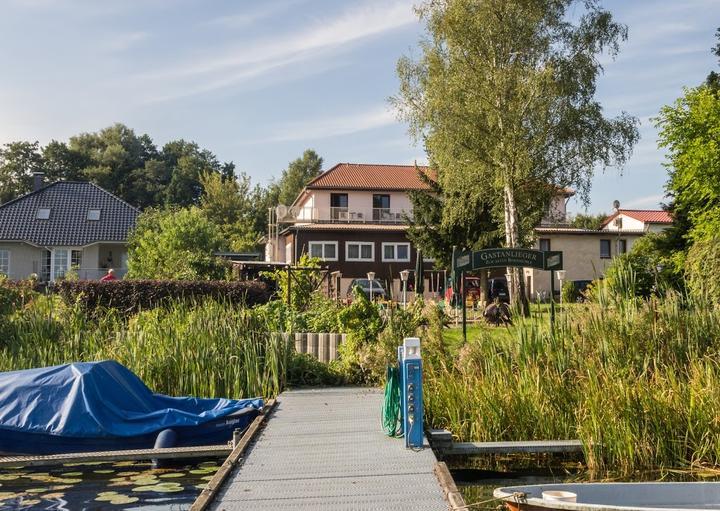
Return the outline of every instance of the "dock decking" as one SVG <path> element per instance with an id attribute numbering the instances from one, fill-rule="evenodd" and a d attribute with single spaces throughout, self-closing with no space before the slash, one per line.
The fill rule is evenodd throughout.
<path id="1" fill-rule="evenodd" d="M 404 440 L 386 437 L 381 430 L 380 412 L 383 396 L 380 390 L 360 388 L 329 388 L 325 389 L 288 391 L 281 394 L 265 429 L 260 433 L 241 464 L 235 470 L 217 496 L 212 507 L 217 510 L 280 510 L 284 509 L 331 510 L 426 510 L 439 511 L 448 509 L 441 487 L 433 472 L 437 460 L 429 448 L 416 451 L 405 449 Z"/>

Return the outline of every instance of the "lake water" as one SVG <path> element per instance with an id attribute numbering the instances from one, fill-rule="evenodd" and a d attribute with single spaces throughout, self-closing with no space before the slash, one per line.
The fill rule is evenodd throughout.
<path id="1" fill-rule="evenodd" d="M 188 509 L 201 491 L 219 468 L 220 460 L 215 459 L 176 465 L 172 468 L 153 469 L 150 462 L 125 461 L 112 463 L 71 464 L 56 467 L 0 469 L 0 510 L 24 510 L 33 509 L 42 510 L 73 511 L 109 509 L 118 510 L 137 510 L 178 511 Z"/>

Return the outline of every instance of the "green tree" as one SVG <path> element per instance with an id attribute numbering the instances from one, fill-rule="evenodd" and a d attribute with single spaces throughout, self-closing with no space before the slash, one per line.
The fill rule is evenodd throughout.
<path id="1" fill-rule="evenodd" d="M 277 199 L 279 204 L 284 204 L 288 205 L 293 203 L 306 184 L 321 173 L 323 160 L 313 149 L 306 149 L 301 157 L 291 162 L 283 172 L 277 186 Z"/>
<path id="2" fill-rule="evenodd" d="M 405 57 L 399 61 L 400 93 L 393 101 L 415 137 L 423 140 L 430 159 L 436 166 L 446 200 L 441 223 L 451 225 L 467 222 L 469 212 L 468 189 L 480 198 L 470 203 L 490 203 L 494 217 L 500 223 L 507 247 L 524 246 L 531 238 L 535 220 L 540 218 L 559 188 L 571 186 L 587 201 L 593 168 L 624 164 L 638 136 L 637 120 L 624 113 L 613 119 L 605 118 L 595 96 L 597 78 L 602 71 L 597 55 L 606 52 L 614 57 L 627 31 L 594 1 L 562 0 L 551 2 L 530 2 L 518 0 L 445 0 L 424 2 L 417 11 L 427 24 L 428 38 L 421 43 L 422 56 L 417 62 Z M 511 289 L 514 300 L 523 300 L 521 273 L 514 269 Z"/>
<path id="3" fill-rule="evenodd" d="M 720 91 L 703 84 L 699 88 L 685 90 L 685 95 L 677 100 L 674 105 L 664 107 L 656 121 L 660 131 L 660 146 L 667 149 L 667 168 L 670 176 L 666 189 L 672 201 L 670 208 L 675 223 L 668 231 L 667 236 L 675 245 L 669 248 L 679 251 L 685 250 L 692 241 L 714 237 L 720 229 L 720 140 Z"/>
<path id="4" fill-rule="evenodd" d="M 581 229 L 599 230 L 608 215 L 604 213 L 594 214 L 580 214 L 575 215 L 570 222 L 570 227 Z"/>
<path id="5" fill-rule="evenodd" d="M 83 171 L 85 167 L 90 165 L 88 159 L 79 151 L 70 149 L 66 143 L 53 140 L 42 148 L 42 168 L 47 182 L 52 182 L 60 180 L 68 180 L 72 181 L 83 180 L 84 176 Z"/>
<path id="6" fill-rule="evenodd" d="M 139 216 L 136 226 L 129 239 L 128 277 L 132 278 L 147 279 L 201 280 L 210 280 L 223 279 L 226 274 L 226 265 L 213 253 L 226 248 L 221 229 L 207 218 L 203 211 L 196 207 L 181 209 L 168 209 L 164 210 L 148 209 Z"/>
<path id="7" fill-rule="evenodd" d="M 23 142 L 5 143 L 0 149 L 0 204 L 13 199 L 32 190 L 33 172 L 42 171 L 42 157 L 39 151 L 39 142 Z"/>
<path id="8" fill-rule="evenodd" d="M 251 185 L 249 176 L 241 172 L 239 179 L 231 178 L 225 178 L 219 174 L 209 172 L 201 175 L 200 180 L 203 190 L 203 194 L 200 199 L 200 207 L 211 221 L 220 227 L 223 233 L 223 237 L 231 250 L 240 252 L 257 250 L 260 243 L 261 233 L 254 230 L 255 215 Z"/>
<path id="9" fill-rule="evenodd" d="M 408 225 L 407 235 L 414 245 L 420 248 L 424 256 L 434 258 L 440 267 L 450 268 L 453 248 L 476 250 L 496 245 L 500 242 L 501 234 L 488 205 L 481 203 L 472 203 L 467 212 L 471 215 L 465 223 L 444 224 L 442 221 L 443 211 L 447 200 L 439 182 L 430 179 L 425 174 L 418 171 L 422 180 L 427 183 L 430 189 L 410 191 L 409 194 L 413 209 L 413 216 L 407 219 Z M 467 200 L 477 201 L 478 197 L 468 192 Z"/>

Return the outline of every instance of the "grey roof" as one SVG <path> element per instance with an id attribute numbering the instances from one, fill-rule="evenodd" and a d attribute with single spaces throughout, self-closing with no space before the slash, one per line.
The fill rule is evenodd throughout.
<path id="1" fill-rule="evenodd" d="M 0 241 L 22 241 L 41 246 L 83 246 L 96 242 L 125 242 L 140 212 L 124 201 L 94 184 L 86 182 L 59 181 L 1 205 L 0 206 Z M 87 220 L 88 209 L 100 209 L 100 219 L 96 221 Z M 45 220 L 35 218 L 39 208 L 50 208 L 49 218 Z"/>

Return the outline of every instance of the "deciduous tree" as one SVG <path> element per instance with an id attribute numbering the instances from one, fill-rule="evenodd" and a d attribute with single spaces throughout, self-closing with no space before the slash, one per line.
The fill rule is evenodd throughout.
<path id="1" fill-rule="evenodd" d="M 532 234 L 532 225 L 521 222 L 544 212 L 558 188 L 572 186 L 586 200 L 594 169 L 624 164 L 638 136 L 636 119 L 624 113 L 615 118 L 606 118 L 595 96 L 597 78 L 602 71 L 598 56 L 605 52 L 614 57 L 626 35 L 626 28 L 614 21 L 611 14 L 594 1 L 563 0 L 545 1 L 505 0 L 428 0 L 418 8 L 419 16 L 427 23 L 428 37 L 421 44 L 422 55 L 419 60 L 404 58 L 399 61 L 400 95 L 393 100 L 403 118 L 410 123 L 410 132 L 424 142 L 429 157 L 437 166 L 446 200 L 441 222 L 447 226 L 465 223 L 468 218 L 468 190 L 479 198 L 473 202 L 491 204 L 493 215 L 500 222 L 507 247 L 525 246 Z M 519 272 L 515 270 L 511 290 L 515 300 L 525 299 Z"/>

